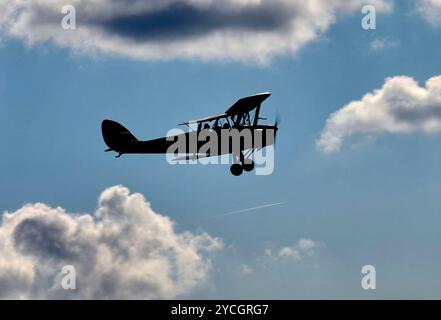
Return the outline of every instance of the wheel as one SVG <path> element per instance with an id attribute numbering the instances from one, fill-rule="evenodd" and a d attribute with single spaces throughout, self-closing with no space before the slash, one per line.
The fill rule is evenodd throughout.
<path id="1" fill-rule="evenodd" d="M 243 167 L 239 164 L 233 164 L 230 168 L 231 173 L 235 176 L 240 176 L 243 172 Z"/>
<path id="2" fill-rule="evenodd" d="M 251 163 L 244 163 L 243 166 L 243 170 L 247 172 L 251 172 L 254 169 L 255 165 L 253 161 L 249 162 Z"/>

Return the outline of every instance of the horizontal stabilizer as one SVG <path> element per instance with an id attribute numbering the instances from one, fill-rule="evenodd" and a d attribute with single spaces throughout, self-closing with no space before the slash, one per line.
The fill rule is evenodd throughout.
<path id="1" fill-rule="evenodd" d="M 207 154 L 192 154 L 194 155 L 189 155 L 178 157 L 172 160 L 174 161 L 191 160 L 195 160 L 208 157 Z"/>

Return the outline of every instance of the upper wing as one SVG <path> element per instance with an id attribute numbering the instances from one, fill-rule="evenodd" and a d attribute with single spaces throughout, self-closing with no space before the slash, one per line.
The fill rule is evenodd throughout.
<path id="1" fill-rule="evenodd" d="M 195 123 L 206 122 L 215 120 L 227 117 L 228 116 L 225 112 L 224 114 L 217 115 L 215 116 L 211 116 L 200 119 L 187 121 L 187 122 L 180 123 L 179 125 L 187 125 L 191 123 Z"/>
<path id="2" fill-rule="evenodd" d="M 260 106 L 262 102 L 268 98 L 271 94 L 272 93 L 266 92 L 258 94 L 251 96 L 245 97 L 239 100 L 229 108 L 226 112 L 226 114 L 230 115 L 230 116 L 242 114 L 249 112 L 250 112 L 254 109 Z"/>
<path id="3" fill-rule="evenodd" d="M 247 113 L 260 106 L 262 102 L 268 98 L 272 94 L 268 92 L 264 92 L 256 95 L 246 97 L 239 100 L 234 104 L 224 113 L 219 115 L 206 117 L 201 119 L 193 120 L 181 123 L 178 125 L 187 125 L 191 123 L 196 123 L 207 122 L 223 118 L 231 117 L 233 116 Z"/>

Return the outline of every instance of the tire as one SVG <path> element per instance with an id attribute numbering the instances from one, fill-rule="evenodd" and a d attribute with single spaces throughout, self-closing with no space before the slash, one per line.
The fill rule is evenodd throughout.
<path id="1" fill-rule="evenodd" d="M 233 164 L 230 168 L 231 173 L 235 176 L 239 176 L 243 173 L 243 169 L 242 165 L 238 164 Z"/>
<path id="2" fill-rule="evenodd" d="M 250 162 L 252 163 L 244 163 L 243 166 L 243 170 L 247 172 L 251 172 L 254 169 L 255 165 L 253 161 Z"/>

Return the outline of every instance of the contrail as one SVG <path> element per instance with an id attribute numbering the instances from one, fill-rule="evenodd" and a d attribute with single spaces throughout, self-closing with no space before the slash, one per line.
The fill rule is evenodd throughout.
<path id="1" fill-rule="evenodd" d="M 235 211 L 230 212 L 223 214 L 217 215 L 206 219 L 212 219 L 222 217 L 239 214 L 252 211 L 275 206 L 286 204 L 285 200 L 284 202 L 280 202 L 268 204 L 266 204 L 250 208 L 243 209 Z"/>

